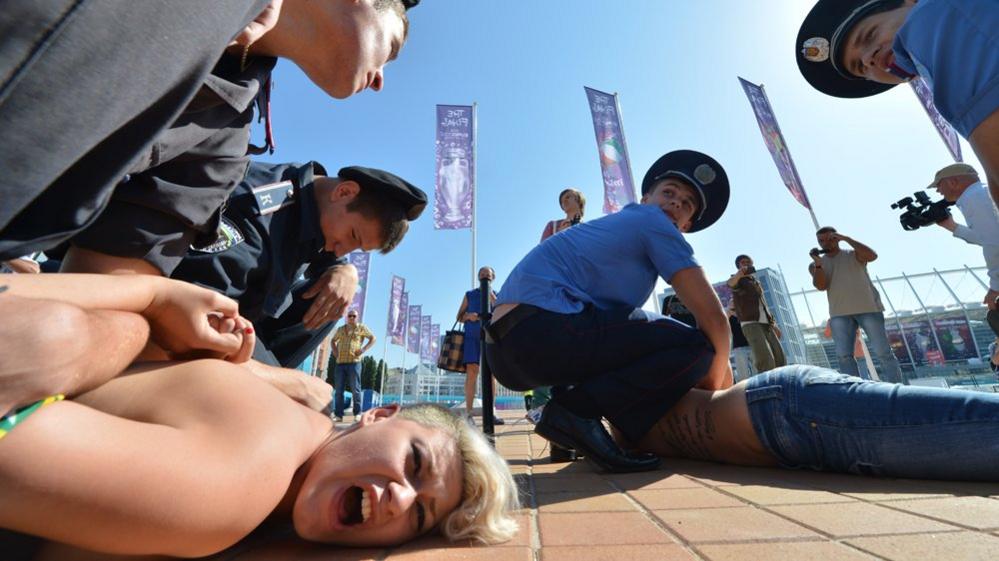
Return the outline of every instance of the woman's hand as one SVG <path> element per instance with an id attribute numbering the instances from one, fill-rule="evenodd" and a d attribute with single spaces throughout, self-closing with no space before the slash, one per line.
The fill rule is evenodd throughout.
<path id="1" fill-rule="evenodd" d="M 244 333 L 250 322 L 238 315 L 238 305 L 235 301 L 216 292 L 187 283 L 170 279 L 157 278 L 151 302 L 142 313 L 150 325 L 152 340 L 174 358 L 186 358 L 193 354 L 200 357 L 205 356 L 202 351 L 209 351 L 211 356 L 232 357 L 227 360 L 235 360 L 251 354 L 255 340 L 250 327 L 250 334 Z"/>

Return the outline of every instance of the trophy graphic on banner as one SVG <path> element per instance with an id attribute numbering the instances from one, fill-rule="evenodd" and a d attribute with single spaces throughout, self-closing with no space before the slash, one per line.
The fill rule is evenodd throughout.
<path id="1" fill-rule="evenodd" d="M 439 174 L 442 180 L 442 190 L 444 211 L 444 220 L 448 222 L 460 221 L 464 217 L 463 200 L 468 190 L 469 180 L 469 161 L 464 148 L 451 146 L 444 149 L 442 154 Z"/>

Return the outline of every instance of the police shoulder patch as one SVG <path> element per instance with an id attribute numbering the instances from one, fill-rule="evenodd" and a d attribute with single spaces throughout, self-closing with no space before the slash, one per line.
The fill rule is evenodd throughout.
<path id="1" fill-rule="evenodd" d="M 227 250 L 245 240 L 243 233 L 240 230 L 232 221 L 223 216 L 217 233 L 217 237 L 216 241 L 206 246 L 200 247 L 191 246 L 191 250 L 203 253 L 219 253 Z"/>

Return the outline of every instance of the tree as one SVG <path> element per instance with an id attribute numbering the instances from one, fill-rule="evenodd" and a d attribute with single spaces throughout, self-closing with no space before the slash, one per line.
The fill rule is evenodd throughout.
<path id="1" fill-rule="evenodd" d="M 361 365 L 361 389 L 370 389 L 376 387 L 372 385 L 377 374 L 377 367 L 375 359 L 369 355 L 362 358 Z"/>

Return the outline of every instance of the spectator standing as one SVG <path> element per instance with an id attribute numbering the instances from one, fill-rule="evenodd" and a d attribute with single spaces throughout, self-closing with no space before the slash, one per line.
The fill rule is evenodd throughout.
<path id="1" fill-rule="evenodd" d="M 586 200 L 584 195 L 578 190 L 571 188 L 566 188 L 559 195 L 559 202 L 560 206 L 566 215 L 564 219 L 554 219 L 547 223 L 543 231 L 541 238 L 542 242 L 549 237 L 580 223 L 585 213 L 585 208 Z"/>
<path id="2" fill-rule="evenodd" d="M 350 382 L 352 397 L 352 408 L 355 418 L 360 414 L 360 362 L 362 355 L 374 345 L 376 338 L 366 326 L 358 322 L 358 315 L 356 310 L 350 310 L 347 315 L 347 323 L 336 330 L 332 340 L 332 349 L 337 361 L 334 371 L 334 415 L 337 421 L 343 421 L 344 403 L 343 395 L 346 382 Z M 363 338 L 368 341 L 362 343 Z"/>
<path id="3" fill-rule="evenodd" d="M 465 397 L 466 419 L 472 419 L 480 362 L 480 334 L 481 292 L 479 287 L 466 292 L 457 315 L 457 320 L 464 323 L 463 359 L 465 363 L 466 378 L 465 383 Z M 491 283 L 495 278 L 495 272 L 491 267 L 485 266 L 478 271 L 479 280 L 489 279 Z M 494 414 L 494 424 L 503 425 L 505 421 Z M 494 291 L 489 297 L 490 305 L 495 301 L 496 295 Z M 493 386 L 495 392 L 496 385 L 495 379 Z"/>
<path id="4" fill-rule="evenodd" d="M 834 227 L 822 227 L 816 233 L 821 250 L 813 249 L 810 254 L 812 261 L 809 266 L 814 288 L 827 293 L 830 317 L 829 324 L 834 342 L 840 372 L 859 376 L 858 366 L 853 354 L 858 327 L 864 331 L 881 366 L 881 379 L 886 382 L 903 383 L 900 367 L 888 341 L 880 296 L 869 277 L 866 265 L 878 258 L 876 252 L 865 244 L 836 232 Z M 840 242 L 847 243 L 853 249 L 839 249 Z"/>
<path id="5" fill-rule="evenodd" d="M 747 255 L 738 255 L 734 261 L 738 269 L 730 278 L 727 283 L 732 290 L 734 307 L 743 333 L 751 349 L 756 372 L 764 372 L 786 364 L 786 360 L 779 339 L 781 334 L 763 296 L 762 287 L 754 275 L 756 271 L 752 258 Z"/>
<path id="6" fill-rule="evenodd" d="M 968 225 L 957 224 L 951 216 L 936 224 L 952 233 L 956 237 L 970 244 L 981 246 L 989 274 L 989 289 L 983 301 L 991 311 L 997 310 L 996 300 L 999 295 L 999 215 L 986 187 L 980 180 L 977 171 L 967 164 L 958 163 L 947 166 L 938 171 L 929 187 L 937 190 L 945 200 L 957 204 Z"/>

